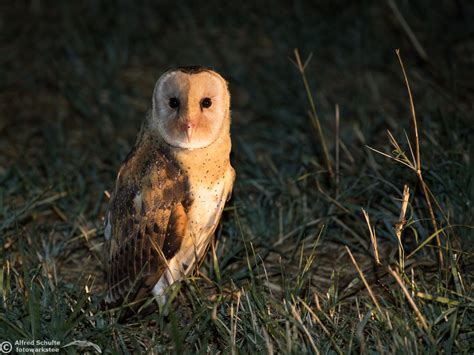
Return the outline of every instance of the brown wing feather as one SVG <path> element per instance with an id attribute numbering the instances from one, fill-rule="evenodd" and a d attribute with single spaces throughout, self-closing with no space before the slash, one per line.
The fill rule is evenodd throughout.
<path id="1" fill-rule="evenodd" d="M 119 304 L 126 298 L 129 303 L 146 297 L 163 273 L 167 265 L 167 261 L 174 256 L 179 249 L 184 236 L 187 222 L 186 210 L 189 203 L 189 188 L 187 180 L 177 163 L 172 160 L 165 149 L 155 146 L 151 140 L 137 145 L 127 157 L 118 174 L 115 190 L 109 204 L 111 236 L 106 243 L 107 257 L 108 303 Z"/>

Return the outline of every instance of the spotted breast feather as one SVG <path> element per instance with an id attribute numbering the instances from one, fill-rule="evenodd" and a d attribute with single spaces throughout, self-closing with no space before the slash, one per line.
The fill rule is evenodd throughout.
<path id="1" fill-rule="evenodd" d="M 107 277 L 108 289 L 106 301 L 113 304 L 121 303 L 125 300 L 130 303 L 147 297 L 166 269 L 168 262 L 179 250 L 186 233 L 187 211 L 191 202 L 189 198 L 189 184 L 178 163 L 171 158 L 169 151 L 150 142 L 142 142 L 128 156 L 118 174 L 114 192 L 109 203 L 109 209 L 106 215 L 106 224 L 105 229 L 107 260 Z"/>

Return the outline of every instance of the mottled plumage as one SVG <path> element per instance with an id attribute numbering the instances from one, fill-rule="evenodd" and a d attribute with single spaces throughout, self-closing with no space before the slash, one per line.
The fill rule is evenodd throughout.
<path id="1" fill-rule="evenodd" d="M 114 189 L 105 218 L 107 281 L 107 302 L 115 304 L 120 303 L 125 299 L 129 302 L 144 299 L 152 293 L 162 302 L 169 286 L 189 273 L 204 254 L 217 226 L 225 203 L 231 192 L 235 174 L 229 159 L 231 146 L 230 135 L 230 100 L 226 83 L 219 74 L 201 67 L 185 67 L 166 72 L 157 82 L 153 96 L 153 110 L 146 118 L 134 147 L 125 160 L 119 171 Z"/>

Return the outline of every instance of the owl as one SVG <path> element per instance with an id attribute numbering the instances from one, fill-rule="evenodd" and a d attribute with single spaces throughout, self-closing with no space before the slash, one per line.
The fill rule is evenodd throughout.
<path id="1" fill-rule="evenodd" d="M 231 140 L 230 133 L 230 96 L 226 81 L 215 71 L 201 67 L 193 66 L 177 68 L 166 72 L 158 79 L 153 92 L 151 112 L 146 117 L 134 146 L 120 167 L 105 217 L 105 243 L 107 288 L 106 303 L 118 305 L 125 300 L 129 303 L 138 303 L 153 294 L 160 305 L 166 301 L 166 293 L 170 286 L 190 273 L 204 256 L 218 224 L 225 204 L 230 197 L 236 173 L 230 163 Z"/>

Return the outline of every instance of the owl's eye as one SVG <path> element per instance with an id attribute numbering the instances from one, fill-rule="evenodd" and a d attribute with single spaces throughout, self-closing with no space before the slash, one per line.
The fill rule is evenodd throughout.
<path id="1" fill-rule="evenodd" d="M 209 98 L 204 98 L 201 103 L 201 106 L 204 108 L 208 108 L 212 106 L 212 100 Z"/>
<path id="2" fill-rule="evenodd" d="M 179 107 L 179 100 L 177 98 L 173 97 L 169 99 L 169 107 L 173 109 L 175 109 Z"/>

